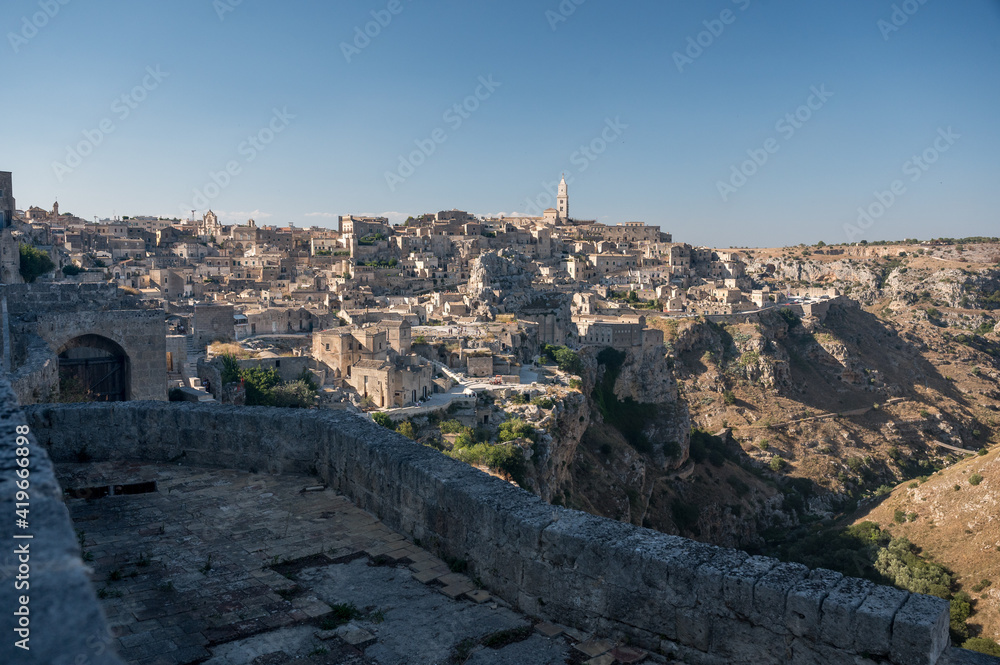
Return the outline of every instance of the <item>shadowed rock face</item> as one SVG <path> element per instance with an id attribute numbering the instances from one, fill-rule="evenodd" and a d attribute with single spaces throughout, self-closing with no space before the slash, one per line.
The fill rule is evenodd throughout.
<path id="1" fill-rule="evenodd" d="M 274 473 L 314 473 L 404 535 L 432 544 L 439 555 L 467 561 L 468 569 L 492 593 L 534 616 L 550 617 L 580 628 L 628 636 L 634 643 L 694 662 L 873 662 L 863 654 L 883 655 L 897 665 L 936 663 L 947 645 L 948 603 L 938 598 L 909 594 L 896 612 L 872 606 L 877 603 L 898 604 L 898 597 L 874 596 L 876 588 L 854 579 L 837 580 L 763 557 L 756 557 L 544 504 L 539 498 L 348 414 L 284 413 L 277 409 L 134 403 L 31 408 L 30 420 L 39 438 L 57 460 L 69 458 L 84 444 L 94 459 L 183 460 L 190 463 L 229 466 L 259 466 Z M 866 634 L 863 652 L 856 637 L 834 628 L 857 617 L 861 607 L 887 625 L 891 613 L 891 631 Z"/>

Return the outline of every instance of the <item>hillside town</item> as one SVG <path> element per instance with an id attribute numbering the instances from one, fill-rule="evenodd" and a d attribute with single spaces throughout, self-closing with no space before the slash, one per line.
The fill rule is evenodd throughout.
<path id="1" fill-rule="evenodd" d="M 734 315 L 812 297 L 817 303 L 839 295 L 834 289 L 775 290 L 748 274 L 745 252 L 713 250 L 676 241 L 657 226 L 638 222 L 607 224 L 571 217 L 569 188 L 564 177 L 559 184 L 556 205 L 537 217 L 479 217 L 458 209 L 423 214 L 393 226 L 386 217 L 342 215 L 335 228 L 258 225 L 255 221 L 225 226 L 213 211 L 187 219 L 140 216 L 88 221 L 58 207 L 15 209 L 11 173 L 2 173 L 0 188 L 6 195 L 5 257 L 16 258 L 18 245 L 26 244 L 49 257 L 52 269 L 37 281 L 111 283 L 148 304 L 166 310 L 168 385 L 201 400 L 214 384 L 197 366 L 214 344 L 239 342 L 266 358 L 294 354 L 299 360 L 285 362 L 282 376 L 294 377 L 306 369 L 320 385 L 326 403 L 385 409 L 419 406 L 434 395 L 481 382 L 514 386 L 538 378 L 528 369 L 546 345 L 576 349 L 587 346 L 623 349 L 663 346 L 663 331 L 652 320 L 662 317 Z M 222 399 L 220 380 L 215 381 L 212 399 Z M 17 266 L 7 266 L 4 277 L 17 278 Z"/>

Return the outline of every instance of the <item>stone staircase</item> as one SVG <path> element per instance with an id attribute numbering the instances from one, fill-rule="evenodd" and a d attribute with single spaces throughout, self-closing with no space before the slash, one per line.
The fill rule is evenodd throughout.
<path id="1" fill-rule="evenodd" d="M 186 385 L 190 385 L 189 379 L 197 376 L 197 364 L 200 359 L 205 357 L 205 352 L 203 349 L 199 350 L 195 344 L 193 335 L 186 336 L 186 361 L 183 367 L 183 378 Z"/>

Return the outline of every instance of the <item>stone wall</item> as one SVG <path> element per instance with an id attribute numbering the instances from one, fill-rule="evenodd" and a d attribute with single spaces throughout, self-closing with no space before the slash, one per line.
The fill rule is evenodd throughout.
<path id="1" fill-rule="evenodd" d="M 33 334 L 25 337 L 25 356 L 14 371 L 9 374 L 8 379 L 20 404 L 32 404 L 47 400 L 54 386 L 58 385 L 59 380 L 58 359 L 43 339 Z"/>
<path id="2" fill-rule="evenodd" d="M 36 313 L 42 311 L 72 311 L 82 306 L 93 308 L 121 308 L 126 306 L 128 300 L 115 284 L 98 283 L 65 284 L 55 283 L 24 284 L 5 285 L 2 290 L 7 297 L 9 310 L 12 315 Z"/>
<path id="3" fill-rule="evenodd" d="M 83 561 L 77 539 L 48 455 L 29 432 L 26 445 L 16 439 L 28 424 L 8 384 L 0 380 L 0 510 L 10 521 L 4 532 L 7 536 L 0 558 L 0 606 L 2 610 L 0 650 L 0 662 L 30 665 L 49 665 L 55 663 L 88 663 L 92 665 L 122 665 L 110 647 L 112 639 Z M 30 539 L 12 539 L 18 490 L 26 487 L 29 498 L 28 529 L 17 530 L 17 535 L 31 535 Z M 27 473 L 17 463 L 17 447 L 27 448 Z M 18 633 L 22 619 L 14 614 L 26 606 L 27 633 Z M 26 636 L 27 651 L 14 645 Z M 28 478 L 18 477 L 20 469 Z M 14 552 L 26 548 L 26 554 Z"/>
<path id="4" fill-rule="evenodd" d="M 488 589 L 530 614 L 629 639 L 691 663 L 827 663 L 860 665 L 885 659 L 901 665 L 963 662 L 968 652 L 948 648 L 949 606 L 945 600 L 884 587 L 835 573 L 716 547 L 547 504 L 533 495 L 349 413 L 131 402 L 110 404 L 40 405 L 27 409 L 33 431 L 55 460 L 73 460 L 83 445 L 95 460 L 176 461 L 273 473 L 314 473 L 390 526 L 447 556 L 467 561 L 471 571 Z"/>

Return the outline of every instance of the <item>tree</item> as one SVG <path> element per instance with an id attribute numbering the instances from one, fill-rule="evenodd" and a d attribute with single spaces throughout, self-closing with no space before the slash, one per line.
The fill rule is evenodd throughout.
<path id="1" fill-rule="evenodd" d="M 578 355 L 571 350 L 565 347 L 559 347 L 553 354 L 554 358 L 560 370 L 577 374 L 582 370 L 582 364 Z"/>
<path id="2" fill-rule="evenodd" d="M 271 368 L 267 369 L 258 367 L 241 370 L 240 376 L 246 389 L 246 406 L 275 406 L 272 390 L 281 383 L 280 375 L 277 369 Z"/>
<path id="3" fill-rule="evenodd" d="M 33 283 L 38 277 L 50 272 L 54 270 L 56 266 L 48 254 L 30 245 L 24 244 L 20 244 L 19 248 L 20 260 L 19 272 L 24 280 L 29 283 Z"/>

